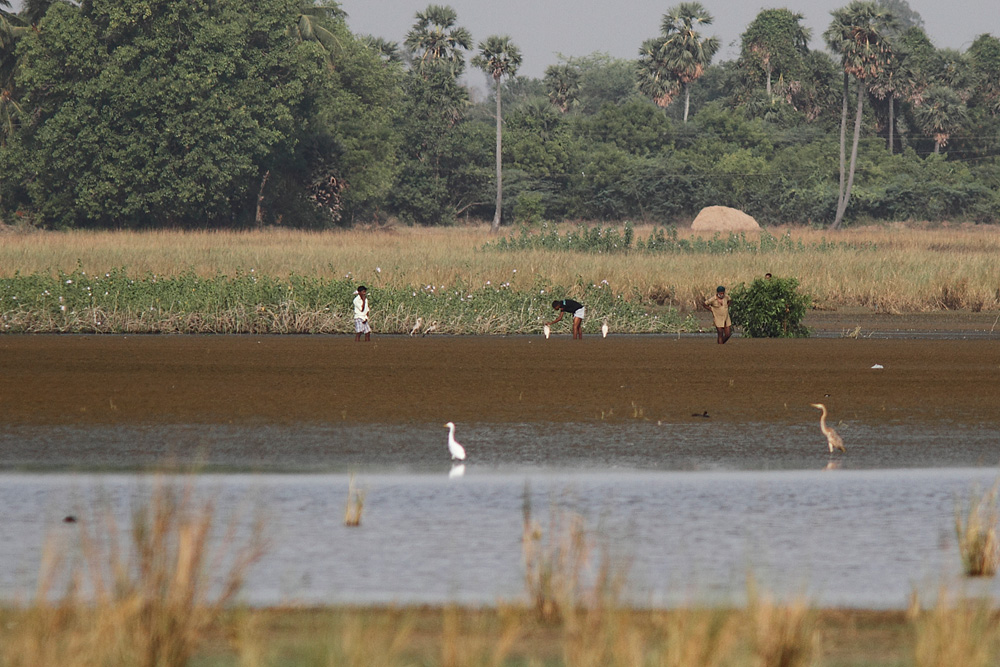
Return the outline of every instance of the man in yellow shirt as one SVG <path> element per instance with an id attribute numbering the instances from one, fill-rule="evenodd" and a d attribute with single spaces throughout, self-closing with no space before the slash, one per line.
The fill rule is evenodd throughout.
<path id="1" fill-rule="evenodd" d="M 713 313 L 714 324 L 717 330 L 717 344 L 725 344 L 731 336 L 731 328 L 732 324 L 729 313 L 729 305 L 731 301 L 730 297 L 725 293 L 725 286 L 718 286 L 716 296 L 708 299 L 704 302 L 704 306 Z"/>

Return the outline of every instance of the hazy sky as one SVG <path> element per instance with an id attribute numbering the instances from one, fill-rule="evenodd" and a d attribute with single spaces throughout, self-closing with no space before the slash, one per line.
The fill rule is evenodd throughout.
<path id="1" fill-rule="evenodd" d="M 476 43 L 492 34 L 507 34 L 522 51 L 523 62 L 519 74 L 540 78 L 548 65 L 558 62 L 558 56 L 583 56 L 599 51 L 623 58 L 636 58 L 642 41 L 659 33 L 663 14 L 681 0 L 627 0 L 615 2 L 603 0 L 433 0 L 434 4 L 448 4 L 456 10 L 459 24 L 470 30 Z M 719 37 L 723 47 L 715 60 L 736 58 L 740 35 L 761 9 L 784 7 L 804 15 L 804 23 L 813 33 L 812 48 L 824 48 L 821 36 L 830 23 L 830 11 L 848 5 L 849 0 L 790 0 L 759 4 L 737 0 L 700 0 L 716 20 L 704 32 Z M 910 7 L 922 17 L 926 30 L 936 46 L 965 50 L 978 35 L 988 32 L 1000 38 L 1000 10 L 997 0 L 908 0 Z M 400 42 L 413 24 L 416 12 L 423 10 L 432 0 L 340 0 L 352 31 Z"/>

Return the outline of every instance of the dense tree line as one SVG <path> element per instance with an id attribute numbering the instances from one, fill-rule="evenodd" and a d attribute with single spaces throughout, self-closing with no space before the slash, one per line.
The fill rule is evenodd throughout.
<path id="1" fill-rule="evenodd" d="M 965 52 L 936 48 L 905 0 L 855 1 L 833 12 L 823 40 L 830 52 L 811 49 L 802 16 L 785 9 L 764 9 L 745 30 L 738 59 L 713 64 L 719 40 L 706 32 L 713 17 L 700 2 L 681 2 L 664 15 L 659 33 L 638 44 L 634 61 L 602 55 L 561 59 L 540 80 L 517 75 L 521 52 L 507 37 L 492 35 L 476 43 L 451 7 L 432 5 L 417 14 L 403 44 L 350 33 L 344 13 L 333 0 L 82 0 L 28 0 L 16 15 L 0 0 L 0 221 L 59 227 L 240 227 L 275 224 L 316 227 L 383 220 L 390 216 L 420 224 L 441 224 L 468 217 L 510 224 L 548 219 L 649 220 L 663 224 L 689 218 L 707 204 L 743 208 L 764 223 L 808 223 L 835 226 L 856 220 L 957 219 L 1000 221 L 1000 39 L 982 34 Z M 479 78 L 465 67 L 468 60 L 485 75 L 486 96 L 476 100 L 465 82 Z"/>

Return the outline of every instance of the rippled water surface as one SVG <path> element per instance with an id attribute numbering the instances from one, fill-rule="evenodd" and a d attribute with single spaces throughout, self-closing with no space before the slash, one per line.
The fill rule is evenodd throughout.
<path id="1" fill-rule="evenodd" d="M 148 477 L 106 471 L 141 461 L 159 462 L 172 453 L 184 461 L 198 453 L 210 472 L 196 478 L 204 493 L 217 495 L 220 513 L 239 517 L 246 536 L 253 514 L 264 512 L 271 547 L 249 578 L 244 597 L 253 604 L 354 602 L 489 603 L 522 595 L 522 509 L 527 487 L 537 520 L 545 527 L 555 509 L 582 514 L 594 539 L 630 570 L 630 599 L 662 607 L 694 601 L 739 602 L 748 571 L 773 590 L 789 595 L 804 593 L 818 604 L 888 608 L 904 606 L 911 591 L 961 581 L 953 526 L 955 506 L 975 487 L 986 488 L 997 480 L 998 432 L 984 430 L 840 424 L 849 452 L 831 459 L 817 427 L 715 424 L 709 419 L 694 424 L 468 425 L 458 433 L 470 454 L 462 477 L 452 477 L 444 445 L 445 429 L 434 426 L 186 427 L 17 427 L 0 436 L 3 466 L 37 471 L 0 474 L 0 562 L 0 592 L 10 599 L 30 596 L 46 539 L 70 542 L 107 501 L 124 524 L 129 510 L 149 489 Z M 345 528 L 342 523 L 350 473 L 367 493 L 361 528 Z M 999 594 L 995 580 L 961 584 Z M 70 513 L 81 520 L 74 525 L 60 522 Z"/>

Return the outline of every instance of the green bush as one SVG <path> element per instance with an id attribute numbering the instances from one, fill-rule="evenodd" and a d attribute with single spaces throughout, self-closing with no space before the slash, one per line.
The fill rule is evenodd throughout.
<path id="1" fill-rule="evenodd" d="M 751 337 L 807 337 L 809 333 L 808 329 L 802 325 L 802 320 L 811 301 L 811 296 L 798 293 L 798 280 L 794 278 L 775 278 L 768 279 L 757 278 L 748 286 L 742 283 L 732 291 L 731 315 L 734 325 L 740 327 L 745 335 Z"/>

